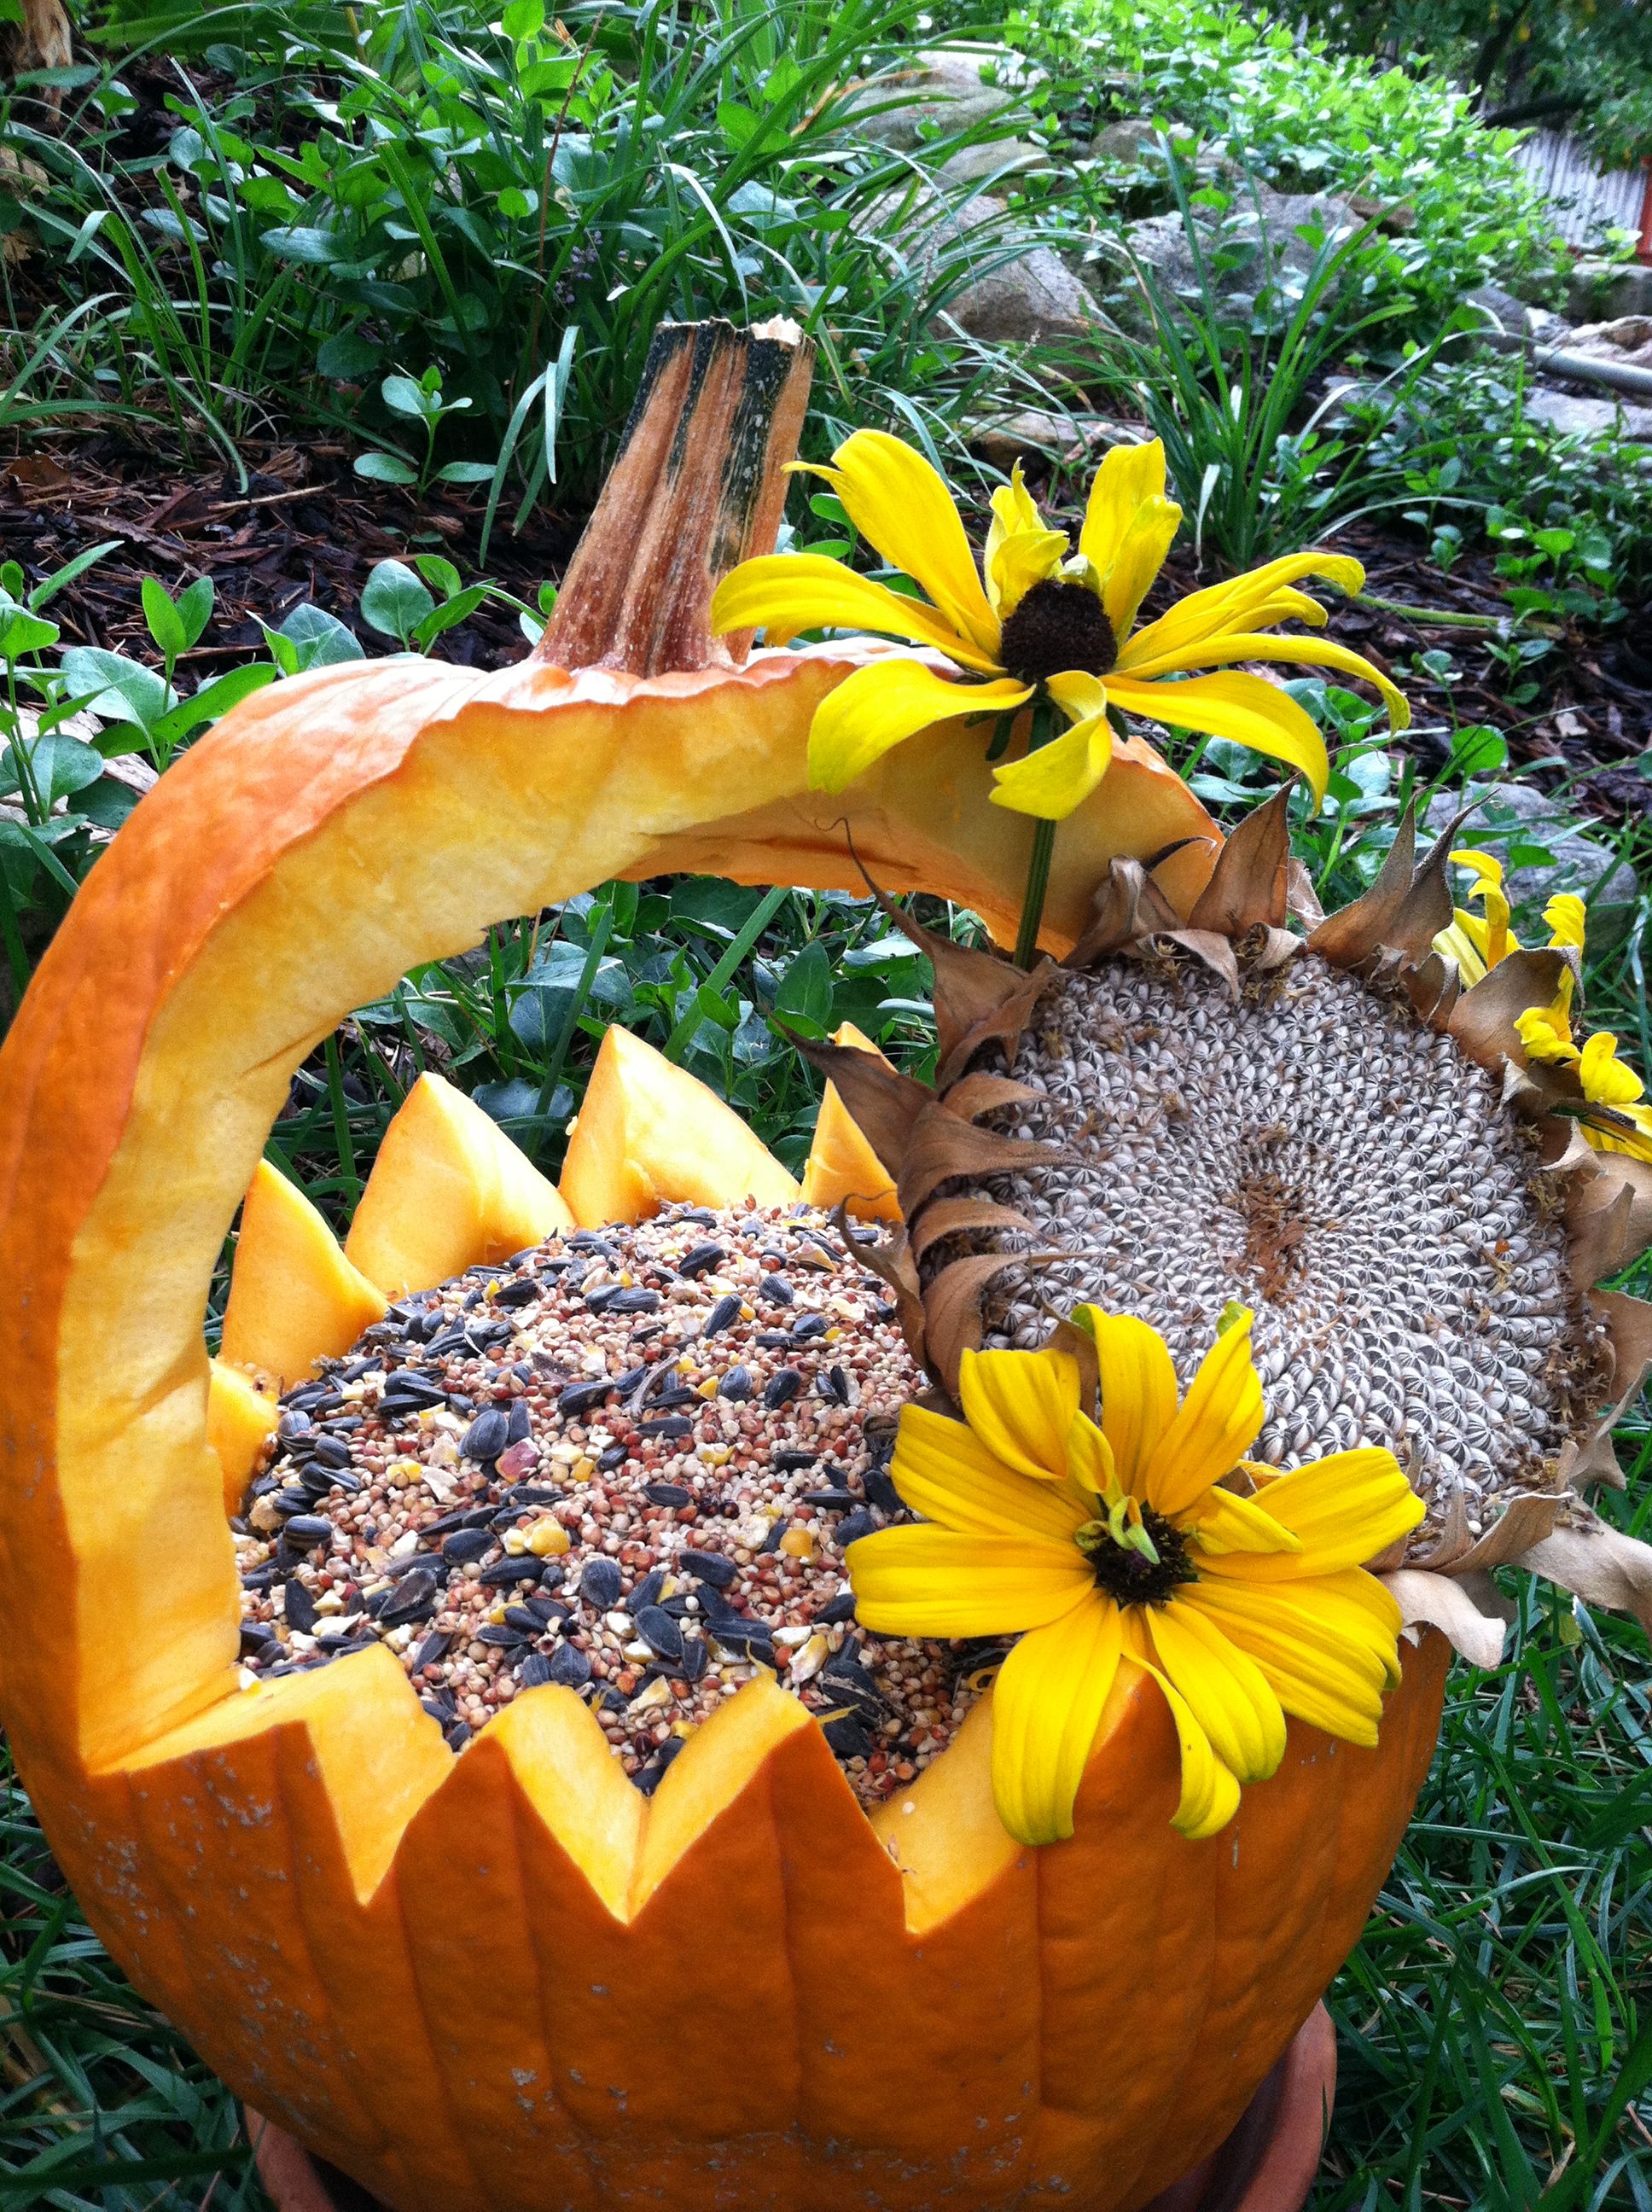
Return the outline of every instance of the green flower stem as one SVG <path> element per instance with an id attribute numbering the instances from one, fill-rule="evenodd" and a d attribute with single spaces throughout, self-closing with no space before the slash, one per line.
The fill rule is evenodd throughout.
<path id="1" fill-rule="evenodd" d="M 1036 823 L 1014 960 L 1018 968 L 1029 971 L 1037 958 L 1039 933 L 1047 895 L 1057 825 L 1056 821 L 1040 818 Z M 1034 702 L 1029 749 L 1029 754 L 1048 743 L 1055 733 L 1056 714 L 1051 702 L 1042 693 Z"/>

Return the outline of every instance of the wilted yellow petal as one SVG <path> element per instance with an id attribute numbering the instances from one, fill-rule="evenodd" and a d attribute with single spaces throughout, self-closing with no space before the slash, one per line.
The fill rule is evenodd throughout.
<path id="1" fill-rule="evenodd" d="M 924 729 L 959 714 L 1010 712 L 1032 696 L 1030 688 L 1006 680 L 975 684 L 948 681 L 917 660 L 892 657 L 855 671 L 823 701 L 815 714 L 808 741 L 811 785 L 833 792 L 841 791 L 890 749 Z"/>
<path id="2" fill-rule="evenodd" d="M 1171 1824 L 1193 1841 L 1212 1835 L 1227 1825 L 1238 1808 L 1241 1787 L 1236 1776 L 1218 1759 L 1208 1737 L 1187 1702 L 1153 1658 L 1146 1626 L 1134 1610 L 1125 1618 L 1125 1654 L 1154 1678 L 1165 1698 L 1179 1738 L 1181 1756 L 1181 1797 Z"/>
<path id="3" fill-rule="evenodd" d="M 1263 1425 L 1264 1408 L 1260 1384 L 1253 1363 L 1250 1338 L 1252 1318 L 1248 1313 L 1218 1336 L 1205 1356 L 1175 1418 L 1161 1436 L 1146 1468 L 1144 1487 L 1146 1504 L 1172 1519 L 1188 1510 L 1246 1454 Z"/>
<path id="4" fill-rule="evenodd" d="M 1218 1486 L 1210 1490 L 1182 1515 L 1181 1527 L 1197 1534 L 1201 1554 L 1232 1553 L 1273 1553 L 1300 1551 L 1302 1541 L 1268 1513 L 1258 1499 L 1247 1498 Z"/>
<path id="5" fill-rule="evenodd" d="M 1011 1833 L 1030 1845 L 1054 1842 L 1072 1834 L 1074 1802 L 1117 1669 L 1121 1643 L 1120 1611 L 1094 1591 L 1060 1621 L 1023 1636 L 1008 1656 L 994 1683 L 992 1705 L 993 1795 L 999 1818 Z"/>
<path id="6" fill-rule="evenodd" d="M 1484 920 L 1461 908 L 1454 909 L 1454 922 L 1435 936 L 1431 946 L 1443 957 L 1456 961 L 1465 988 L 1483 978 L 1489 969 L 1485 954 L 1485 925 Z"/>
<path id="7" fill-rule="evenodd" d="M 1311 551 L 1284 557 L 1236 579 L 1196 592 L 1178 602 L 1131 642 L 1132 666 L 1169 652 L 1177 653 L 1204 639 L 1255 629 L 1260 622 L 1281 619 L 1275 605 L 1298 579 L 1315 574 L 1343 592 L 1355 593 L 1364 586 L 1364 573 L 1360 562 L 1345 556 Z"/>
<path id="8" fill-rule="evenodd" d="M 769 643 L 783 645 L 804 630 L 820 628 L 860 629 L 932 646 L 964 666 L 982 673 L 998 674 L 997 660 L 957 632 L 935 609 L 859 575 L 840 562 L 818 555 L 764 556 L 740 564 L 716 587 L 710 612 L 714 635 L 749 629 L 763 629 Z"/>
<path id="9" fill-rule="evenodd" d="M 1000 617 L 1007 620 L 1029 590 L 1058 573 L 1067 550 L 1067 538 L 1061 532 L 1016 532 L 989 548 L 987 567 L 990 598 Z"/>
<path id="10" fill-rule="evenodd" d="M 976 1437 L 1005 1466 L 1045 1482 L 1062 1478 L 1066 1472 L 1066 1443 L 1068 1429 L 1080 1402 L 1078 1367 L 1073 1357 L 1055 1350 L 975 1352 L 965 1349 L 960 1363 L 959 1399 L 965 1418 Z"/>
<path id="11" fill-rule="evenodd" d="M 1016 1633 L 1059 1620 L 1095 1589 L 1094 1575 L 1073 1544 L 963 1534 L 927 1524 L 887 1528 L 850 1543 L 845 1555 L 860 1623 L 875 1633 L 957 1638 Z"/>
<path id="12" fill-rule="evenodd" d="M 1642 1079 L 1616 1057 L 1618 1039 L 1614 1033 L 1601 1031 L 1590 1035 L 1582 1048 L 1577 1070 L 1585 1097 L 1593 1103 L 1619 1108 L 1631 1106 L 1642 1098 L 1645 1089 Z"/>
<path id="13" fill-rule="evenodd" d="M 1103 713 L 1074 725 L 1060 737 L 1015 762 L 993 769 L 994 787 L 989 795 L 993 804 L 1040 819 L 1062 821 L 1077 810 L 1102 781 L 1112 760 L 1113 739 L 1110 724 Z"/>
<path id="14" fill-rule="evenodd" d="M 1114 674 L 1108 678 L 1109 699 L 1118 708 L 1155 721 L 1230 740 L 1300 769 L 1308 777 L 1317 804 L 1323 800 L 1329 777 L 1329 763 L 1322 737 L 1306 711 L 1281 690 L 1260 678 L 1230 672 L 1175 682 L 1147 683 Z"/>
<path id="15" fill-rule="evenodd" d="M 1244 634 L 1227 634 L 1185 648 L 1181 653 L 1157 655 L 1145 663 L 1130 662 L 1128 673 L 1143 680 L 1181 671 L 1249 661 L 1330 668 L 1370 683 L 1379 690 L 1395 730 L 1408 727 L 1412 715 L 1407 700 L 1385 674 L 1364 657 L 1331 641 Z"/>
<path id="16" fill-rule="evenodd" d="M 1285 1749 L 1285 1719 L 1280 1704 L 1256 1662 L 1230 1641 L 1210 1619 L 1173 1598 L 1163 1606 L 1147 1608 L 1146 1619 L 1159 1661 L 1209 1740 L 1217 1757 L 1242 1783 L 1263 1779 L 1276 1771 Z"/>
<path id="17" fill-rule="evenodd" d="M 1079 550 L 1104 579 L 1110 569 L 1132 520 L 1143 504 L 1164 495 L 1165 467 L 1163 442 L 1156 439 L 1138 444 L 1115 446 L 1105 455 L 1093 481 L 1079 541 Z"/>
<path id="18" fill-rule="evenodd" d="M 1552 932 L 1550 942 L 1552 949 L 1584 949 L 1587 911 L 1582 898 L 1573 893 L 1558 893 L 1550 898 L 1544 908 L 1543 918 Z"/>
<path id="19" fill-rule="evenodd" d="M 886 432 L 860 429 L 835 450 L 830 467 L 819 471 L 829 483 L 856 529 L 880 551 L 890 564 L 915 580 L 953 627 L 983 653 L 997 659 L 999 624 L 987 601 L 957 508 L 944 479 L 922 454 Z"/>
<path id="20" fill-rule="evenodd" d="M 1090 1510 L 1065 1485 L 1034 1479 L 1008 1468 L 965 1424 L 926 1407 L 909 1405 L 903 1409 L 890 1474 L 903 1502 L 926 1519 L 960 1533 L 1019 1538 L 1032 1535 L 1056 1542 L 1069 1541 Z"/>
<path id="21" fill-rule="evenodd" d="M 1142 600 L 1158 574 L 1181 522 L 1182 509 L 1172 501 L 1154 497 L 1141 504 L 1127 526 L 1102 587 L 1102 603 L 1117 645 L 1126 641 Z"/>

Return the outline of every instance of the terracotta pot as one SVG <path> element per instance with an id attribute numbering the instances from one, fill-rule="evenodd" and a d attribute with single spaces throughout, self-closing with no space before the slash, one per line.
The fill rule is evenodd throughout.
<path id="1" fill-rule="evenodd" d="M 1216 2152 L 1144 2208 L 1144 2212 L 1300 2212 L 1314 2182 L 1333 2104 L 1336 2073 L 1335 2033 L 1325 2005 L 1320 2003 L 1261 2085 L 1233 2132 Z M 278 2212 L 384 2212 L 378 2202 L 342 2172 L 310 2155 L 295 2138 L 246 2106 L 245 2120 L 261 2179 Z"/>

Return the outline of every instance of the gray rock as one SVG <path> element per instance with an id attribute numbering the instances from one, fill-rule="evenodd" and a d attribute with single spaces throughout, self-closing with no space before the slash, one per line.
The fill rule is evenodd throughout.
<path id="1" fill-rule="evenodd" d="M 1458 833 L 1460 844 L 1485 850 L 1505 860 L 1512 844 L 1536 844 L 1552 855 L 1554 866 L 1518 866 L 1508 875 L 1507 883 L 1516 931 L 1530 943 L 1547 941 L 1541 921 L 1542 906 L 1558 891 L 1576 892 L 1587 901 L 1588 939 L 1592 949 L 1613 948 L 1627 936 L 1637 907 L 1638 886 L 1635 869 L 1608 848 L 1580 829 L 1563 803 L 1531 784 L 1511 782 L 1470 784 L 1460 798 L 1449 793 L 1437 793 L 1427 807 L 1425 826 L 1438 834 L 1464 803 L 1485 801 Z"/>
<path id="2" fill-rule="evenodd" d="M 941 164 L 936 176 L 943 185 L 962 186 L 1048 170 L 1054 167 L 1048 150 L 1034 141 L 1015 137 L 990 140 L 961 148 Z"/>
<path id="3" fill-rule="evenodd" d="M 1030 409 L 966 425 L 965 434 L 970 447 L 1006 473 L 1015 461 L 1037 453 L 1069 465 L 1083 465 L 1115 444 L 1136 442 L 1143 434 L 1140 428 L 1093 416 L 1068 416 Z"/>
<path id="4" fill-rule="evenodd" d="M 1625 316 L 1602 323 L 1581 325 L 1568 332 L 1564 350 L 1619 364 L 1652 368 L 1652 313 Z"/>
<path id="5" fill-rule="evenodd" d="M 1196 133 L 1175 125 L 1162 135 L 1159 125 L 1148 117 L 1132 117 L 1114 120 L 1096 133 L 1089 149 L 1091 157 L 1134 167 L 1162 163 L 1161 135 L 1168 137 L 1175 152 L 1184 160 L 1193 158 L 1199 145 Z"/>
<path id="6" fill-rule="evenodd" d="M 1545 310 L 1527 305 L 1494 282 L 1480 285 L 1467 295 L 1466 304 L 1480 311 L 1486 319 L 1509 336 L 1534 337 L 1548 345 L 1570 344 L 1563 319 Z"/>
<path id="7" fill-rule="evenodd" d="M 1652 265 L 1637 266 L 1584 258 L 1573 265 L 1568 290 L 1567 319 L 1574 324 L 1585 324 L 1652 313 Z"/>
<path id="8" fill-rule="evenodd" d="M 1623 404 L 1609 398 L 1579 398 L 1540 384 L 1528 386 L 1525 400 L 1526 411 L 1564 434 L 1598 437 L 1615 432 L 1631 442 L 1652 443 L 1652 408 Z"/>
<path id="9" fill-rule="evenodd" d="M 889 196 L 869 210 L 866 221 L 872 230 L 892 237 L 910 264 L 925 279 L 975 270 L 946 300 L 940 312 L 971 336 L 990 343 L 1090 337 L 1102 323 L 1090 295 L 1052 249 L 1011 230 L 1004 203 L 989 195 L 977 195 L 954 210 L 926 186 L 914 192 Z"/>
<path id="10" fill-rule="evenodd" d="M 1360 228 L 1362 220 L 1348 198 L 1329 194 L 1286 194 L 1261 185 L 1236 194 L 1219 226 L 1200 227 L 1200 241 L 1208 262 L 1214 246 L 1251 244 L 1255 249 L 1227 269 L 1208 270 L 1216 295 L 1240 313 L 1250 313 L 1265 283 L 1285 283 L 1309 272 L 1321 248 L 1304 230 L 1333 245 Z M 1161 286 L 1173 294 L 1197 295 L 1200 277 L 1179 212 L 1140 219 L 1127 227 L 1127 238 L 1135 259 L 1155 272 Z"/>
<path id="11" fill-rule="evenodd" d="M 1027 88 L 1039 77 L 1023 57 L 1005 48 L 979 46 L 918 52 L 909 69 L 892 77 L 880 79 L 859 92 L 846 109 L 859 135 L 896 150 L 909 151 L 921 144 L 927 127 L 951 134 L 1005 118 L 1005 137 L 1013 136 L 1013 116 Z"/>

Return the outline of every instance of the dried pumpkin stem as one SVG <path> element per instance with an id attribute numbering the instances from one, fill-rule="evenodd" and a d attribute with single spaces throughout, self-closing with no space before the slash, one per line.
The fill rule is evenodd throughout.
<path id="1" fill-rule="evenodd" d="M 574 557 L 535 659 L 562 667 L 604 667 L 646 676 L 738 665 L 749 647 L 750 633 L 715 640 L 709 624 L 710 598 L 719 580 L 740 562 L 773 550 L 807 401 L 814 349 L 789 320 L 779 319 L 744 331 L 723 321 L 662 325 L 655 333 L 623 446 Z"/>

